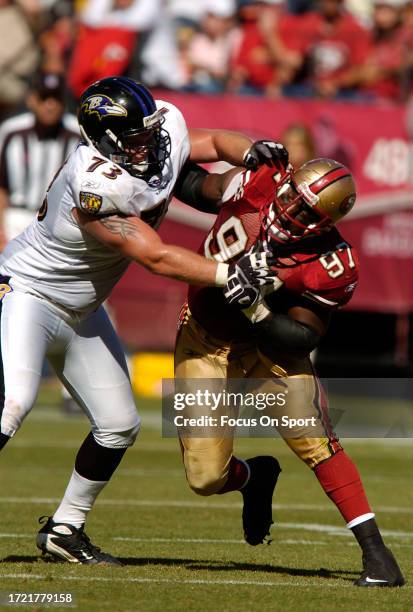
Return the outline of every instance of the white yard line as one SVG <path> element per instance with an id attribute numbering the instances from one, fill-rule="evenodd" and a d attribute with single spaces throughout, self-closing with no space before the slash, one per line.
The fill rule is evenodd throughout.
<path id="1" fill-rule="evenodd" d="M 242 586 L 271 587 L 281 587 L 286 586 L 298 588 L 349 588 L 353 586 L 352 584 L 322 582 L 314 583 L 316 582 L 300 583 L 297 581 L 269 581 L 247 580 L 224 580 L 202 579 L 191 579 L 179 578 L 175 579 L 161 578 L 126 577 L 83 576 L 73 576 L 63 575 L 58 577 L 58 581 L 89 582 L 110 582 L 135 583 L 174 584 L 178 585 L 185 584 L 191 585 Z M 28 579 L 39 580 L 50 579 L 50 575 L 18 573 L 14 574 L 10 574 L 0 575 L 0 579 Z M 413 588 L 406 585 L 404 588 Z"/>
<path id="2" fill-rule="evenodd" d="M 105 506 L 144 507 L 183 508 L 198 508 L 225 509 L 236 510 L 242 508 L 242 503 L 233 502 L 232 503 L 208 501 L 184 500 L 150 500 L 140 499 L 136 500 L 132 499 L 99 499 L 98 504 Z M 338 512 L 333 504 L 329 505 L 307 504 L 275 504 L 271 507 L 275 510 L 292 512 L 290 511 L 295 511 Z M 53 504 L 61 502 L 60 498 L 24 497 L 9 497 L 0 497 L 0 503 L 35 504 Z M 413 515 L 413 511 L 412 507 L 383 506 L 374 509 L 377 513 L 402 514 Z"/>
<path id="3" fill-rule="evenodd" d="M 246 541 L 239 539 L 220 539 L 198 538 L 159 538 L 127 537 L 116 536 L 111 538 L 116 541 L 143 543 L 181 544 L 207 544 L 240 545 L 246 545 Z M 273 531 L 272 535 L 274 538 L 274 546 L 283 545 L 287 545 L 332 546 L 328 541 L 296 539 L 278 539 Z M 392 547 L 399 547 L 413 548 L 413 544 L 392 543 Z M 357 542 L 352 541 L 344 543 L 349 546 L 357 546 Z M 7 537 L 8 533 L 3 536 L 0 533 L 0 537 Z M 15 534 L 9 534 L 11 538 Z M 275 530 L 278 528 L 275 525 Z"/>
<path id="4" fill-rule="evenodd" d="M 166 584 L 174 584 L 178 585 L 185 584 L 192 585 L 241 586 L 274 587 L 314 588 L 354 588 L 351 583 L 335 582 L 330 582 L 325 579 L 319 582 L 308 582 L 304 583 L 296 581 L 269 581 L 247 580 L 231 580 L 195 579 L 175 578 L 177 579 L 160 578 L 126 577 L 82 576 L 73 576 L 63 575 L 58 577 L 58 581 L 89 582 L 102 582 L 143 583 Z M 50 579 L 50 575 L 18 573 L 10 574 L 0 575 L 0 579 L 28 579 L 39 580 Z M 402 590 L 413 589 L 413 586 L 405 585 Z"/>
<path id="5" fill-rule="evenodd" d="M 182 469 L 164 468 L 166 469 L 146 468 L 118 468 L 116 471 L 116 477 L 146 477 L 150 478 L 163 476 L 168 477 L 174 477 L 181 478 L 184 483 L 185 481 L 185 477 Z M 50 466 L 30 466 L 30 473 L 45 474 L 50 474 L 51 470 Z M 70 473 L 70 468 L 64 467 L 53 467 L 53 474 L 65 474 L 68 476 Z M 27 474 L 27 465 L 22 466 L 13 467 L 13 473 L 18 472 L 22 474 Z"/>
<path id="6" fill-rule="evenodd" d="M 126 537 L 116 536 L 111 538 L 115 541 L 134 542 L 138 543 L 169 544 L 173 545 L 178 544 L 207 544 L 230 545 L 246 545 L 245 541 L 241 539 L 228 539 L 188 538 L 170 538 L 154 537 L 150 538 L 138 537 Z M 283 545 L 292 545 L 325 546 L 332 546 L 328 541 L 296 539 L 282 539 L 274 538 L 274 546 Z M 29 534 L 5 533 L 0 533 L 0 539 L 33 539 L 34 533 Z M 392 548 L 413 548 L 413 544 L 399 543 L 392 543 Z M 352 541 L 344 543 L 349 546 L 357 546 L 357 542 Z"/>
<path id="7" fill-rule="evenodd" d="M 112 506 L 157 507 L 161 507 L 212 508 L 237 510 L 241 508 L 241 504 L 216 504 L 204 502 L 198 502 L 171 500 L 167 501 L 159 500 L 100 500 L 100 505 Z M 338 526 L 314 523 L 286 522 L 282 522 L 276 521 L 276 528 L 279 530 L 287 529 L 296 530 L 300 530 L 324 533 L 332 535 L 348 537 L 352 535 L 348 529 Z M 57 504 L 60 500 L 57 498 L 33 498 L 11 497 L 0 497 L 0 503 L 8 503 L 31 504 Z M 413 538 L 413 532 L 389 530 L 381 530 L 383 535 L 402 539 L 409 539 Z"/>
<path id="8" fill-rule="evenodd" d="M 246 545 L 245 540 L 239 539 L 219 539 L 197 538 L 151 538 L 129 537 L 113 537 L 113 541 L 119 541 L 143 543 L 189 544 L 217 544 Z M 280 540 L 274 540 L 274 544 L 278 546 L 279 544 L 294 545 L 311 545 L 330 546 L 330 543 L 326 541 L 306 540 L 300 539 L 295 540 L 291 539 Z M 349 544 L 353 545 L 353 541 Z"/>
<path id="9" fill-rule="evenodd" d="M 179 478 L 185 483 L 185 474 L 183 468 L 164 468 L 126 467 L 128 468 L 119 467 L 116 471 L 116 476 L 148 477 L 159 476 L 170 476 Z M 406 481 L 407 477 L 398 477 L 394 475 L 389 476 L 377 475 L 376 476 L 369 474 L 368 479 L 369 483 L 375 482 L 384 483 L 391 483 L 393 486 L 396 480 L 403 485 Z M 336 511 L 335 507 L 331 504 L 326 505 L 320 504 L 295 504 L 290 506 L 291 508 L 297 508 L 305 510 Z M 37 465 L 35 466 L 30 466 L 30 473 L 42 473 L 50 474 L 51 468 L 45 465 Z M 400 512 L 408 512 L 413 514 L 413 509 L 409 508 L 393 507 L 387 506 L 383 507 L 383 511 L 399 513 Z M 295 480 L 302 480 L 308 477 L 309 472 L 298 472 L 288 475 L 289 481 Z M 70 471 L 67 467 L 53 467 L 53 473 L 65 474 L 69 475 Z M 20 466 L 13 466 L 13 472 L 27 473 L 27 464 Z"/>

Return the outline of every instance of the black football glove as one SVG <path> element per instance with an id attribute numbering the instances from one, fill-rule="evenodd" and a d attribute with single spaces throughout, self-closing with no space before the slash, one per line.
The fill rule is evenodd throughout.
<path id="1" fill-rule="evenodd" d="M 270 166 L 275 161 L 280 162 L 286 170 L 289 163 L 289 154 L 286 148 L 280 143 L 267 140 L 260 140 L 253 143 L 249 150 L 245 153 L 243 163 L 244 167 L 251 170 L 257 170 L 258 167 L 264 164 Z"/>
<path id="2" fill-rule="evenodd" d="M 257 301 L 261 294 L 260 289 L 265 286 L 274 284 L 274 280 L 275 272 L 270 270 L 270 261 L 272 257 L 267 251 L 259 251 L 251 249 L 248 253 L 244 254 L 235 264 L 229 264 L 227 283 L 223 290 L 226 301 L 229 305 L 235 305 L 242 309 L 249 308 Z"/>

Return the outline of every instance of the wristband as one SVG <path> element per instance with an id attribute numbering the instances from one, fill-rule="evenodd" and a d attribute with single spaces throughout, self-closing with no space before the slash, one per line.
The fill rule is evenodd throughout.
<path id="1" fill-rule="evenodd" d="M 215 286 L 222 287 L 224 287 L 227 283 L 228 277 L 228 273 L 229 265 L 224 263 L 218 263 L 217 265 L 215 281 Z"/>

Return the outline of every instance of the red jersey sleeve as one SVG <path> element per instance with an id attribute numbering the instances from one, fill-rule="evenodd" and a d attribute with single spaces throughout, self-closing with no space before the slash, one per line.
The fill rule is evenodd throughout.
<path id="1" fill-rule="evenodd" d="M 303 263 L 297 267 L 280 271 L 280 277 L 283 281 L 286 289 L 302 296 L 330 309 L 336 309 L 347 304 L 350 300 L 357 285 L 358 277 L 358 257 L 353 248 L 346 243 L 342 243 L 337 249 L 319 257 L 319 258 L 308 263 Z"/>

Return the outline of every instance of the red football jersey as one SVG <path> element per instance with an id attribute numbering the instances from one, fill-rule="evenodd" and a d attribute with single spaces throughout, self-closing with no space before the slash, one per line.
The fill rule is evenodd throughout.
<path id="1" fill-rule="evenodd" d="M 330 23 L 319 13 L 310 11 L 301 16 L 301 23 L 297 34 L 301 36 L 302 46 L 302 51 L 308 62 L 310 74 L 308 75 L 311 80 L 321 81 L 335 78 L 345 74 L 348 70 L 361 65 L 365 60 L 370 45 L 370 35 L 367 29 L 360 25 L 350 13 L 343 13 L 339 19 Z"/>
<path id="2" fill-rule="evenodd" d="M 283 286 L 266 299 L 273 311 L 285 312 L 294 301 L 310 300 L 327 309 L 334 309 L 348 303 L 357 284 L 358 272 L 358 259 L 352 247 L 345 241 L 335 227 L 329 233 L 290 244 L 271 246 L 280 263 L 278 270 Z M 237 192 L 222 206 L 213 227 L 200 248 L 199 253 L 220 262 L 234 262 L 252 246 L 261 235 L 260 207 L 273 201 L 277 170 L 263 165 L 257 172 L 245 171 L 238 177 L 239 183 Z M 211 335 L 226 340 L 245 340 L 251 333 L 251 324 L 239 308 L 227 306 L 221 288 L 190 286 L 188 297 L 189 306 L 194 317 Z"/>

